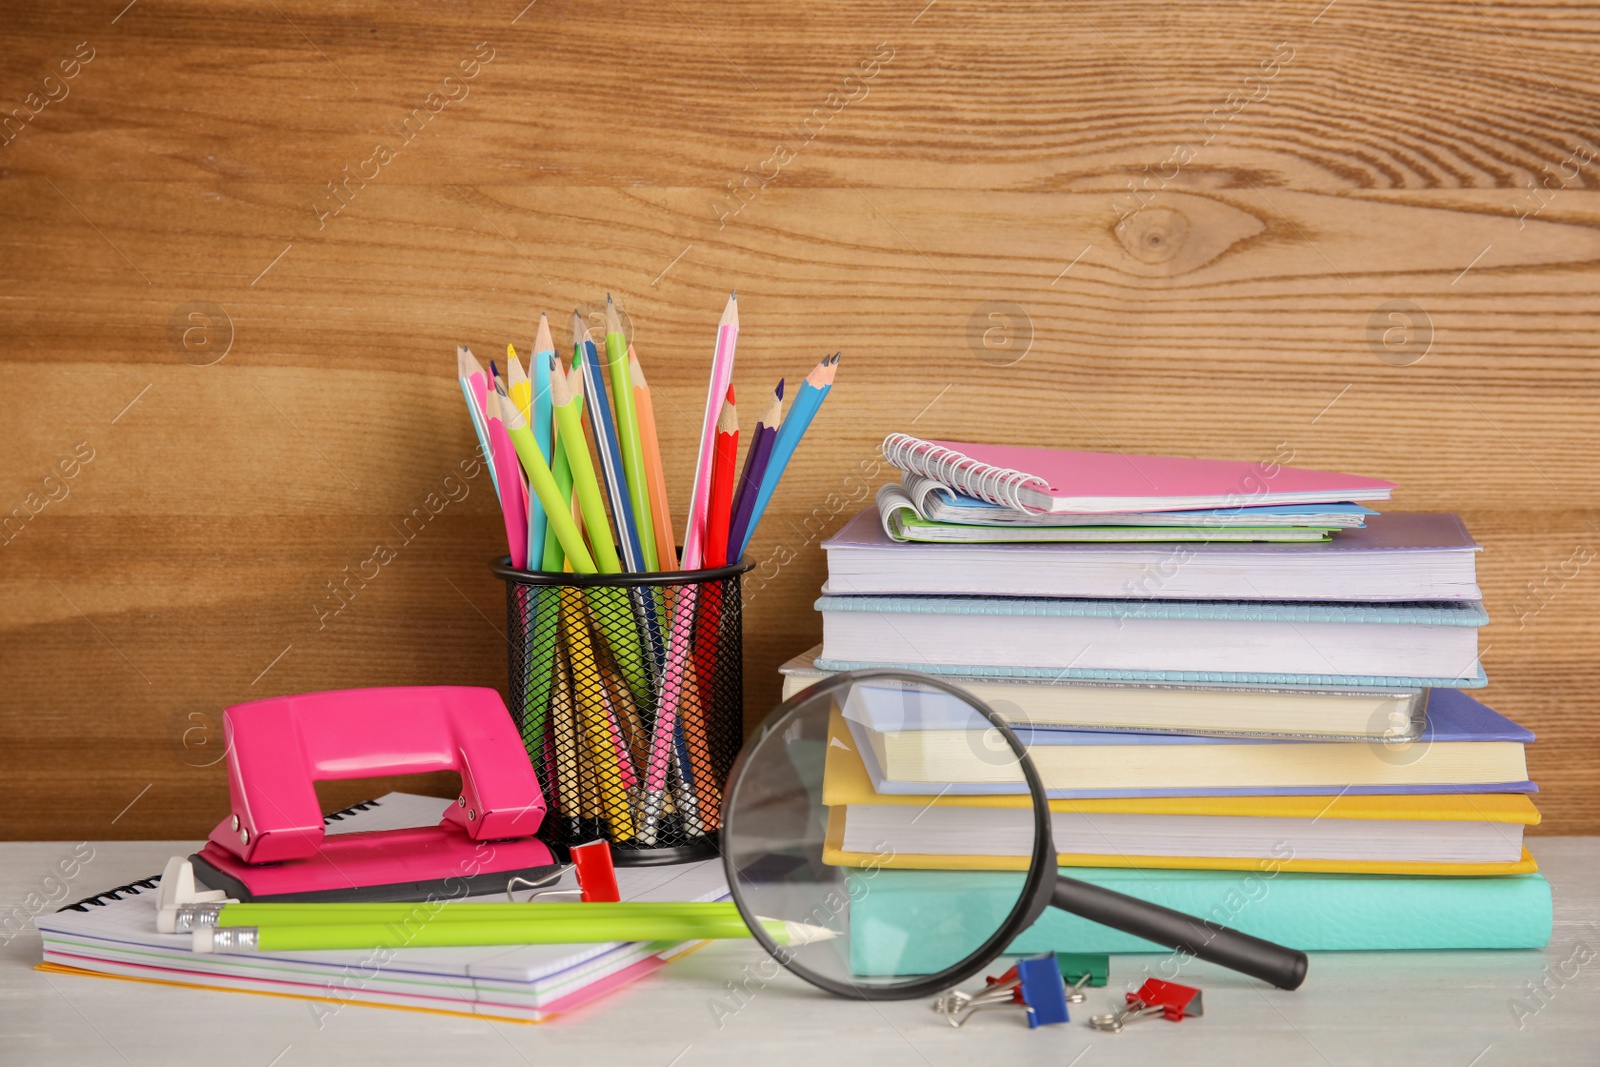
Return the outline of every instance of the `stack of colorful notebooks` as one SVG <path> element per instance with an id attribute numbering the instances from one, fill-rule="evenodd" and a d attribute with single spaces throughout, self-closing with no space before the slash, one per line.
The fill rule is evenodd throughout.
<path id="1" fill-rule="evenodd" d="M 1487 620 L 1474 574 L 1477 547 L 1456 515 L 1380 513 L 1362 505 L 1388 499 L 1391 482 L 1283 466 L 919 441 L 895 434 L 884 451 L 905 476 L 828 542 L 822 646 L 784 665 L 786 697 L 831 672 L 888 665 L 938 674 L 976 694 L 1015 726 L 1049 791 L 1059 863 L 1079 877 L 1309 951 L 1542 947 L 1551 933 L 1550 890 L 1523 844 L 1524 828 L 1538 823 L 1524 752 L 1533 735 L 1462 691 L 1484 687 L 1476 635 Z M 900 866 L 958 870 L 1022 866 L 1029 844 L 1028 798 L 1017 784 L 973 779 L 954 731 L 936 715 L 876 721 L 868 698 L 838 720 L 825 778 L 830 862 L 852 864 L 887 842 Z M 1019 942 L 1018 950 L 1154 951 L 1149 943 L 1053 910 Z M 892 878 L 860 907 L 896 907 Z"/>

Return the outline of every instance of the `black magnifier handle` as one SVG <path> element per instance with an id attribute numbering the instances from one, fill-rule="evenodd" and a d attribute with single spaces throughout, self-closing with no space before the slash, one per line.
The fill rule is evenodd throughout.
<path id="1" fill-rule="evenodd" d="M 1287 990 L 1297 989 L 1305 979 L 1308 963 L 1305 953 L 1227 928 L 1219 924 L 1077 880 L 1059 876 L 1050 896 L 1052 905 L 1091 920 L 1260 979 Z"/>

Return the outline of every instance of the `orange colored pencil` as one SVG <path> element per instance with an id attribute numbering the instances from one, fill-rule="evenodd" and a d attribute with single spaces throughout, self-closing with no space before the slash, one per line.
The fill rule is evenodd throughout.
<path id="1" fill-rule="evenodd" d="M 628 350 L 636 415 L 639 424 L 655 535 L 659 569 L 664 572 L 678 570 L 677 549 L 660 450 L 651 389 L 644 378 L 641 365 L 630 343 Z"/>

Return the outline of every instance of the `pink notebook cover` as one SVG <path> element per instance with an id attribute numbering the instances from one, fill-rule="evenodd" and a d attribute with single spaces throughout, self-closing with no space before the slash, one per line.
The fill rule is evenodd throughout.
<path id="1" fill-rule="evenodd" d="M 958 452 L 981 464 L 1024 472 L 1044 483 L 1031 485 L 1056 501 L 1050 511 L 1091 511 L 1182 510 L 1195 507 L 1194 498 L 1216 499 L 1216 508 L 1264 503 L 1267 496 L 1276 504 L 1336 502 L 1386 498 L 1396 483 L 1369 477 L 1276 465 L 1269 461 L 1239 461 L 1090 452 L 1031 447 L 931 441 L 926 444 Z M 1128 506 L 1084 508 L 1073 503 L 1086 500 L 1128 501 Z M 1184 498 L 1184 503 L 1161 503 L 1172 498 Z"/>

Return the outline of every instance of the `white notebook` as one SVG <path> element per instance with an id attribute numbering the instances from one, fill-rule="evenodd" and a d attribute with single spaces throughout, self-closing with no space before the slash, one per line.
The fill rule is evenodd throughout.
<path id="1" fill-rule="evenodd" d="M 513 1021 L 541 1021 L 645 975 L 702 942 L 670 943 L 620 942 L 588 944 L 399 949 L 386 966 L 376 967 L 370 950 L 281 952 L 250 955 L 195 954 L 188 934 L 167 935 L 156 932 L 155 877 L 81 902 L 82 909 L 40 915 L 34 920 L 43 938 L 44 963 L 58 968 L 206 988 L 282 994 L 321 1001 L 318 1011 L 332 1011 L 351 1003 L 470 1014 Z M 622 899 L 659 902 L 717 900 L 729 897 L 720 860 L 692 864 L 616 869 Z M 443 800 L 393 793 L 328 818 L 328 834 L 436 825 Z M 570 874 L 556 889 L 576 888 Z"/>
<path id="2" fill-rule="evenodd" d="M 1368 516 L 1365 528 L 1341 530 L 1328 542 L 1274 544 L 1209 542 L 1182 544 L 939 544 L 895 542 L 884 530 L 877 506 L 867 508 L 821 545 L 827 554 L 828 576 L 824 592 L 832 594 L 1033 596 L 1109 598 L 1351 601 L 1479 600 L 1483 597 L 1476 581 L 1476 558 L 1480 548 L 1454 514 L 1393 512 Z"/>
<path id="3" fill-rule="evenodd" d="M 1480 687 L 1487 683 L 1478 660 L 1478 631 L 1489 619 L 1478 602 L 1375 604 L 1303 603 L 1268 601 L 1181 601 L 1031 598 L 824 596 L 814 603 L 823 620 L 823 652 L 814 665 L 831 672 L 878 665 L 967 675 L 987 674 L 1038 679 L 1223 684 L 1351 685 L 1369 687 Z"/>

